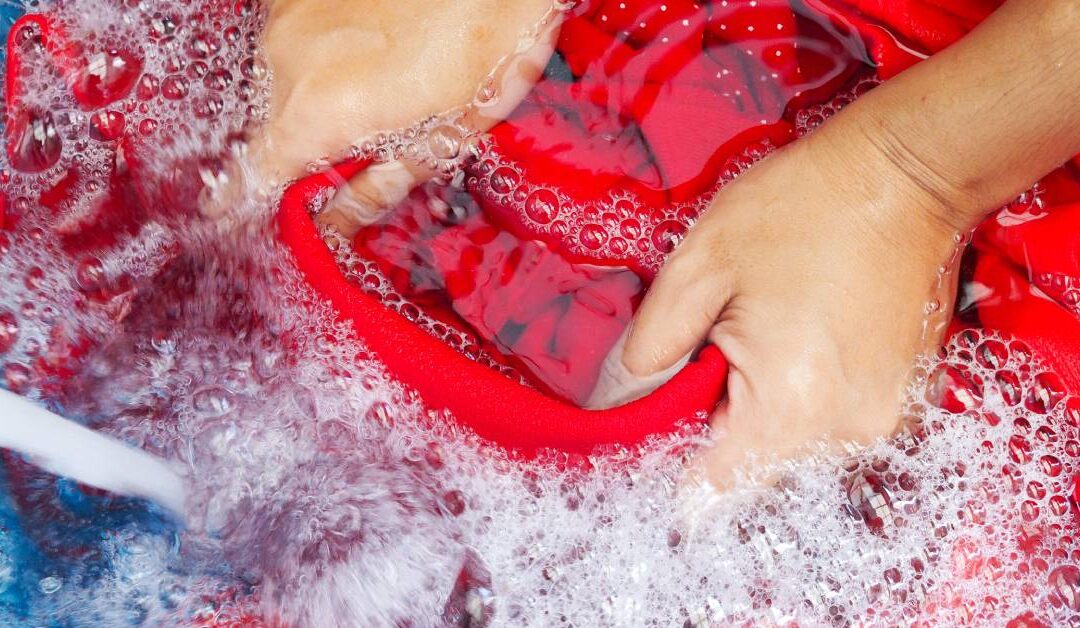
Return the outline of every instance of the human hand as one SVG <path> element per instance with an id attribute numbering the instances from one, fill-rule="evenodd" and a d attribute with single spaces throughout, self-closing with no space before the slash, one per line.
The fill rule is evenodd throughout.
<path id="1" fill-rule="evenodd" d="M 749 452 L 789 457 L 810 441 L 823 439 L 864 441 L 895 430 L 904 380 L 916 355 L 936 347 L 948 321 L 956 277 L 942 280 L 938 270 L 957 254 L 956 234 L 969 232 L 988 211 L 1012 198 L 1076 153 L 1080 145 L 1080 110 L 1073 96 L 1080 87 L 1080 65 L 1072 63 L 1080 44 L 1075 35 L 1080 13 L 1070 0 L 1010 0 L 964 39 L 863 96 L 808 137 L 785 148 L 724 189 L 658 277 L 640 309 L 622 359 L 631 372 L 650 373 L 673 363 L 708 337 L 729 358 L 728 400 L 712 419 L 719 438 L 703 462 L 713 483 L 725 484 Z M 928 302 L 938 306 L 927 316 Z"/>
<path id="2" fill-rule="evenodd" d="M 724 486 L 749 453 L 787 458 L 815 440 L 864 442 L 891 433 L 897 426 L 904 384 L 917 354 L 937 348 L 948 321 L 955 277 L 938 273 L 956 252 L 958 228 L 934 211 L 934 197 L 858 135 L 822 131 L 776 152 L 721 191 L 655 280 L 635 319 L 622 360 L 632 373 L 645 375 L 668 367 L 707 339 L 718 346 L 730 362 L 726 402 L 711 418 L 717 442 L 703 457 L 706 474 L 714 484 Z"/>
<path id="3" fill-rule="evenodd" d="M 392 131 L 438 115 L 453 119 L 463 134 L 481 133 L 507 115 L 522 99 L 542 73 L 553 48 L 561 18 L 549 0 L 527 0 L 505 4 L 494 0 L 461 0 L 450 3 L 433 3 L 416 0 L 382 0 L 360 4 L 347 0 L 323 0 L 316 9 L 301 0 L 274 0 L 270 5 L 263 50 L 273 78 L 268 121 L 255 131 L 244 162 L 230 165 L 227 184 L 212 189 L 203 210 L 210 215 L 221 214 L 242 191 L 242 177 L 255 184 L 278 183 L 302 175 L 309 163 L 339 155 L 343 150 L 381 131 Z M 348 237 L 382 210 L 400 201 L 412 187 L 435 174 L 425 163 L 403 159 L 366 170 L 344 186 L 319 220 L 334 225 Z"/>

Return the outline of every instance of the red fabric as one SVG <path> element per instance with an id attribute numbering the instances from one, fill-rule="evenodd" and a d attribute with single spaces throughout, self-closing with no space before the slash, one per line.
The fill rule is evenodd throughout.
<path id="1" fill-rule="evenodd" d="M 648 2 L 584 2 L 563 27 L 557 54 L 570 76 L 548 75 L 507 121 L 494 129 L 496 151 L 515 165 L 513 176 L 556 188 L 582 203 L 604 197 L 611 189 L 629 190 L 649 206 L 688 200 L 709 192 L 724 164 L 752 142 L 767 138 L 777 146 L 792 140 L 791 107 L 814 100 L 812 91 L 827 95 L 859 72 L 859 62 L 868 56 L 886 79 L 955 41 L 996 8 L 997 1 L 965 0 L 951 3 L 808 0 L 813 15 L 796 15 L 788 2 L 736 2 L 700 8 L 689 2 Z M 988 326 L 1027 337 L 1034 347 L 1054 356 L 1052 363 L 1073 386 L 1080 382 L 1072 372 L 1077 361 L 1075 316 L 1055 304 L 1019 299 L 981 304 L 977 310 Z M 1076 231 L 1077 219 L 1063 216 L 1059 224 L 995 234 L 1052 252 L 1061 234 Z M 536 233 L 519 224 L 514 212 L 486 194 L 474 194 L 486 211 L 523 235 L 545 239 L 555 250 L 566 243 L 556 235 Z M 977 276 L 999 286 L 1009 275 L 996 264 L 1001 251 L 979 250 Z M 1046 200 L 1055 205 L 1071 195 L 1076 179 L 1055 175 L 1046 180 Z M 465 289 L 472 303 L 497 303 L 497 291 Z M 1047 262 L 1044 266 L 1078 277 L 1078 268 Z M 535 334 L 542 342 L 560 337 L 548 328 Z M 575 345 L 587 354 L 591 339 L 578 336 Z M 738 71 L 721 77 L 716 72 L 732 68 Z M 478 316 L 462 313 L 476 327 Z M 823 46 L 832 46 L 831 55 L 819 54 Z M 995 226 L 990 223 L 979 231 L 987 235 Z M 852 34 L 867 47 L 852 45 Z M 544 303 L 529 303 L 542 313 Z M 451 236 L 440 241 L 453 248 Z M 500 322 L 507 312 L 494 312 Z"/>
<path id="2" fill-rule="evenodd" d="M 647 207 L 693 200 L 708 194 L 725 164 L 749 145 L 766 138 L 776 146 L 792 140 L 794 110 L 829 95 L 865 71 L 864 60 L 874 61 L 879 75 L 889 77 L 959 38 L 1000 4 L 997 0 L 955 0 L 937 3 L 914 0 L 767 0 L 715 3 L 592 0 L 580 3 L 563 27 L 555 62 L 563 69 L 548 74 L 509 120 L 494 129 L 495 147 L 530 182 L 552 186 L 580 202 L 601 198 L 611 189 L 629 190 Z M 586 412 L 519 385 L 461 356 L 383 307 L 343 279 L 307 217 L 306 202 L 330 181 L 317 175 L 290 188 L 280 214 L 282 236 L 314 289 L 331 301 L 398 378 L 419 391 L 433 408 L 450 408 L 459 419 L 495 442 L 526 449 L 551 446 L 586 452 L 598 443 L 631 442 L 671 428 L 674 421 L 711 410 L 722 390 L 725 367 L 715 349 L 649 398 L 609 412 Z M 1033 285 L 1035 275 L 1078 277 L 1080 253 L 1077 177 L 1063 170 L 1044 181 L 1042 217 L 987 222 L 977 233 L 974 279 L 998 296 L 978 303 L 974 314 L 984 324 L 1025 338 L 1056 367 L 1072 390 L 1080 390 L 1080 330 L 1067 293 Z M 596 361 L 603 343 L 587 333 L 593 325 L 583 305 L 555 315 L 546 298 L 506 272 L 523 264 L 498 230 L 505 229 L 521 240 L 538 239 L 567 261 L 565 271 L 544 274 L 572 278 L 581 276 L 558 233 L 537 233 L 496 201 L 474 190 L 474 198 L 496 222 L 429 233 L 431 245 L 440 252 L 432 266 L 454 301 L 454 313 L 493 334 L 507 323 L 529 319 L 513 350 L 541 354 L 557 340 Z M 140 60 L 116 50 L 104 82 L 75 71 L 81 48 L 64 43 L 42 16 L 27 16 L 13 27 L 8 44 L 8 121 L 6 146 L 10 156 L 23 111 L 17 77 L 26 25 L 39 29 L 42 44 L 86 111 L 99 112 L 131 89 Z M 474 247 L 494 244 L 492 260 L 473 262 Z M 109 238 L 109 220 L 87 231 L 93 238 Z M 625 286 L 602 288 L 625 302 L 633 301 Z M 110 117 L 97 117 L 99 136 L 112 133 Z M 475 280 L 482 268 L 489 280 L 478 289 Z M 618 266 L 629 259 L 592 260 Z M 535 250 L 537 268 L 550 266 Z M 566 383 L 579 382 L 578 373 L 568 373 Z M 494 295 L 512 295 L 499 305 Z M 585 330 L 566 337 L 564 329 Z M 359 166 L 342 166 L 344 175 Z M 51 194 L 63 198 L 62 186 Z"/>
<path id="3" fill-rule="evenodd" d="M 633 196 L 625 215 L 592 216 L 589 221 L 629 221 L 638 226 L 662 223 L 672 241 L 686 230 L 685 223 L 653 215 L 656 208 L 703 200 L 715 187 L 722 168 L 755 142 L 785 143 L 794 137 L 789 103 L 817 92 L 829 93 L 863 67 L 859 58 L 833 54 L 827 63 L 812 55 L 845 46 L 810 20 L 798 20 L 786 0 L 704 7 L 690 1 L 640 2 L 585 2 L 576 7 L 563 26 L 556 55 L 542 80 L 506 122 L 495 127 L 492 153 L 468 172 L 476 180 L 470 204 L 456 198 L 439 199 L 472 212 L 450 226 L 431 217 L 429 207 L 439 191 L 419 191 L 397 208 L 387 223 L 361 231 L 355 245 L 367 258 L 377 260 L 398 291 L 442 321 L 467 325 L 479 335 L 489 353 L 534 378 L 534 385 L 569 400 L 584 401 L 593 387 L 600 364 L 631 317 L 642 282 L 651 278 L 652 268 L 641 265 L 640 250 L 628 237 L 618 246 L 578 258 L 587 234 L 586 228 L 539 231 L 519 220 L 518 206 L 528 193 L 507 194 L 523 182 L 548 186 L 571 198 L 572 211 L 559 220 L 582 219 L 586 203 L 606 200 L 614 189 Z M 639 271 L 641 279 L 615 267 L 624 265 Z M 500 168 L 493 159 L 506 159 L 513 166 Z M 799 51 L 798 42 L 816 44 Z M 594 264 L 613 266 L 607 272 Z"/>
<path id="4" fill-rule="evenodd" d="M 966 34 L 1001 4 L 1004 0 L 946 0 L 939 2 L 929 2 L 925 0 L 806 0 L 808 6 L 859 33 L 882 78 L 890 78 L 914 64 L 921 58 L 940 51 Z"/>
<path id="5" fill-rule="evenodd" d="M 707 193 L 727 159 L 764 136 L 779 145 L 791 139 L 790 107 L 837 88 L 853 75 L 863 54 L 874 61 L 882 77 L 892 76 L 960 37 L 997 6 L 998 0 L 954 0 L 939 3 L 910 0 L 801 0 L 803 15 L 797 16 L 785 1 L 758 0 L 755 12 L 747 0 L 728 0 L 726 9 L 707 2 L 703 11 L 686 2 L 667 0 L 667 16 L 658 16 L 659 0 L 627 0 L 631 13 L 617 14 L 617 2 L 587 2 L 564 27 L 558 50 L 575 81 L 544 80 L 510 120 L 494 130 L 498 148 L 535 182 L 554 185 L 579 200 L 597 198 L 613 187 L 631 190 L 649 205 L 676 202 Z M 332 185 L 330 176 L 316 174 L 286 191 L 279 216 L 282 237 L 314 291 L 331 301 L 343 319 L 355 321 L 357 333 L 399 379 L 419 392 L 432 408 L 449 408 L 459 420 L 498 444 L 529 450 L 552 447 L 585 453 L 601 443 L 631 443 L 672 429 L 675 421 L 711 410 L 722 393 L 727 366 L 714 348 L 650 397 L 608 412 L 586 412 L 519 385 L 460 355 L 387 309 L 344 279 L 308 217 L 307 204 Z M 988 293 L 974 308 L 978 323 L 1023 338 L 1056 370 L 1069 390 L 1080 393 L 1080 325 L 1070 283 L 1060 284 L 1057 278 L 1080 279 L 1080 159 L 1044 180 L 1041 198 L 1046 207 L 1001 214 L 978 229 L 972 288 Z M 524 283 L 492 281 L 493 289 L 475 289 L 478 264 L 460 262 L 491 226 L 475 223 L 455 231 L 431 232 L 430 239 L 444 255 L 432 265 L 446 277 L 463 268 L 468 271 L 446 286 L 463 317 L 492 329 L 533 314 L 521 341 L 539 355 L 558 333 L 561 319 L 570 327 L 591 328 L 579 309 L 567 317 L 551 317 L 542 294 Z M 86 111 L 100 110 L 132 87 L 128 73 L 120 72 L 101 84 L 70 70 L 74 49 L 51 36 L 46 18 L 29 15 L 13 26 L 8 44 L 6 149 L 11 155 L 14 140 L 26 124 L 18 79 L 25 25 L 39 29 L 43 43 Z M 792 40 L 761 35 L 768 25 L 832 35 L 833 42 L 849 50 L 851 64 L 841 65 L 812 49 L 795 52 Z M 77 237 L 92 242 L 104 241 L 139 221 L 120 199 Z M 531 235 L 506 209 L 480 199 L 521 238 Z M 764 74 L 778 76 L 750 98 L 727 97 Z M 695 40 L 732 43 L 711 51 L 709 60 L 692 53 Z M 67 180 L 45 195 L 46 204 L 57 205 L 73 181 Z M 484 267 L 491 279 L 514 262 L 504 259 Z M 513 308 L 492 307 L 496 293 L 509 294 Z M 8 226 L 7 199 L 0 197 L 0 230 Z M 336 170 L 344 177 L 356 173 L 364 164 L 345 164 Z M 738 67 L 737 74 L 717 79 L 714 68 Z M 740 59 L 737 45 L 750 50 L 759 65 Z M 677 43 L 669 51 L 654 47 L 664 36 Z M 633 30 L 639 15 L 647 16 L 649 28 Z M 120 56 L 125 67 L 138 67 L 137 59 Z M 1008 622 L 1036 624 L 1033 615 Z M 851 46 L 855 33 L 866 49 Z M 548 238 L 553 251 L 561 248 L 559 240 Z M 258 618 L 245 616 L 241 622 L 262 623 Z M 781 61 L 767 60 L 778 50 Z"/>
<path id="6" fill-rule="evenodd" d="M 985 289 L 995 296 L 978 303 L 979 321 L 988 328 L 1002 330 L 1024 339 L 1062 378 L 1069 390 L 1080 393 L 1080 302 L 1069 302 L 1073 279 L 1080 282 L 1080 202 L 1052 207 L 1041 217 L 1017 224 L 1001 224 L 1009 217 L 1007 212 L 986 222 L 977 233 L 976 245 L 983 251 L 976 268 L 975 279 L 979 288 Z"/>
<path id="7" fill-rule="evenodd" d="M 407 294 L 413 303 L 451 328 L 472 327 L 490 357 L 522 373 L 544 374 L 534 385 L 569 401 L 587 399 L 594 385 L 600 364 L 629 322 L 642 287 L 641 279 L 628 269 L 571 263 L 538 241 L 523 239 L 490 223 L 475 204 L 462 205 L 459 192 L 440 186 L 422 186 L 378 228 L 361 230 L 354 245 L 369 259 L 377 260 L 383 273 L 400 293 Z M 458 207 L 454 220 L 449 221 L 433 215 L 430 206 L 440 203 Z M 466 340 L 470 352 L 482 348 Z"/>
<path id="8" fill-rule="evenodd" d="M 291 249 L 306 279 L 315 291 L 331 301 L 343 318 L 357 322 L 356 332 L 387 367 L 394 377 L 418 391 L 431 408 L 449 408 L 459 420 L 483 437 L 507 447 L 531 451 L 543 446 L 588 454 L 599 443 L 635 443 L 652 434 L 670 432 L 677 422 L 714 408 L 722 391 L 726 374 L 725 362 L 719 352 L 711 348 L 703 351 L 699 361 L 691 365 L 653 395 L 616 409 L 594 413 L 568 405 L 510 380 L 487 367 L 471 361 L 362 292 L 343 277 L 308 214 L 309 203 L 341 178 L 318 174 L 292 186 L 285 194 L 279 215 L 282 241 Z M 363 164 L 347 164 L 336 169 L 339 176 L 348 177 L 362 169 Z"/>
<path id="9" fill-rule="evenodd" d="M 580 3 L 563 25 L 557 51 L 570 76 L 547 76 L 506 122 L 493 129 L 498 151 L 515 162 L 532 182 L 556 185 L 579 200 L 599 199 L 615 188 L 631 191 L 651 206 L 695 198 L 713 188 L 722 166 L 752 142 L 767 138 L 779 144 L 794 138 L 792 124 L 783 117 L 789 102 L 823 77 L 802 75 L 796 43 L 801 31 L 788 0 L 761 0 L 753 6 L 741 1 L 704 6 L 691 0 L 675 0 L 671 2 L 605 0 Z M 834 88 L 854 71 L 855 60 L 829 83 Z"/>

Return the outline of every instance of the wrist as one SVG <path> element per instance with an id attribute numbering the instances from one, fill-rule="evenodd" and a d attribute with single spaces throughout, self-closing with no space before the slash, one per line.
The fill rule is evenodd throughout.
<path id="1" fill-rule="evenodd" d="M 871 258 L 885 261 L 883 271 L 892 272 L 898 263 L 926 270 L 936 269 L 954 253 L 957 233 L 966 233 L 979 219 L 976 212 L 960 211 L 969 202 L 941 181 L 919 178 L 916 170 L 900 160 L 899 156 L 862 129 L 854 128 L 835 118 L 817 132 L 794 145 L 802 155 L 801 160 L 816 172 L 817 185 L 830 191 L 832 211 L 840 217 L 843 232 L 855 237 Z"/>
<path id="2" fill-rule="evenodd" d="M 872 102 L 874 94 L 869 94 L 822 127 L 810 140 L 817 145 L 813 150 L 821 155 L 819 160 L 837 174 L 833 177 L 849 179 L 837 183 L 848 188 L 848 193 L 881 223 L 881 227 L 901 233 L 923 234 L 927 239 L 952 241 L 954 234 L 970 231 L 998 203 L 982 194 L 987 186 L 964 174 L 962 165 L 951 163 L 946 148 L 925 140 L 900 116 L 892 116 L 887 103 Z"/>

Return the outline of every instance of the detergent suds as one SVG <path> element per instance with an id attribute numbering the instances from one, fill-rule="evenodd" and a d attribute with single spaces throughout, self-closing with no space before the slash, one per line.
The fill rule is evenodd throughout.
<path id="1" fill-rule="evenodd" d="M 4 452 L 0 488 L 0 619 L 8 625 L 373 626 L 1074 625 L 1080 623 L 1080 549 L 1076 536 L 1076 478 L 1080 456 L 1080 405 L 1024 343 L 993 333 L 970 330 L 956 334 L 939 355 L 917 364 L 900 436 L 864 447 L 820 451 L 798 463 L 759 462 L 731 493 L 717 494 L 686 478 L 710 433 L 689 421 L 680 433 L 635 447 L 600 450 L 588 457 L 550 451 L 529 459 L 486 445 L 396 381 L 304 282 L 275 236 L 275 194 L 250 189 L 223 220 L 203 217 L 197 203 L 204 182 L 226 176 L 221 156 L 242 153 L 244 132 L 264 120 L 271 78 L 257 52 L 264 13 L 255 3 L 71 0 L 27 7 L 46 22 L 27 22 L 11 36 L 25 52 L 7 112 L 1 182 L 6 204 L 0 242 L 0 361 L 5 387 L 167 461 L 188 483 L 188 522 L 182 527 L 161 510 L 49 475 L 15 453 Z M 366 156 L 395 143 L 445 162 L 444 177 L 416 189 L 402 207 L 350 240 L 328 231 L 324 236 L 345 273 L 417 325 L 513 378 L 573 398 L 575 390 L 516 356 L 552 343 L 527 344 L 530 320 L 510 338 L 518 312 L 482 315 L 466 306 L 472 295 L 497 299 L 499 290 L 470 291 L 445 279 L 463 266 L 394 251 L 388 224 L 414 226 L 407 250 L 450 250 L 466 239 L 493 260 L 533 254 L 537 291 L 514 294 L 584 316 L 607 311 L 613 343 L 655 270 L 703 208 L 695 198 L 660 202 L 620 188 L 571 212 L 581 193 L 526 181 L 486 135 L 472 140 L 437 119 L 355 149 Z M 845 96 L 792 111 L 801 135 L 875 81 L 855 75 Z M 488 217 L 502 212 L 530 222 L 542 236 L 531 240 Z M 718 167 L 735 176 L 770 149 L 764 144 Z M 1045 277 L 1047 288 L 1077 294 L 1073 278 Z M 576 339 L 538 321 L 537 336 Z M 545 292 L 544 276 L 559 278 L 570 290 Z M 1037 211 L 1033 195 L 1020 211 Z"/>

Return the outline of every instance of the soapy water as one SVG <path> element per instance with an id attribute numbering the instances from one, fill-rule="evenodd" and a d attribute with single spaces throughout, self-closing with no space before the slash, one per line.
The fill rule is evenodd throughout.
<path id="1" fill-rule="evenodd" d="M 5 162 L 3 188 L 8 203 L 0 264 L 0 358 L 7 388 L 169 462 L 188 484 L 187 523 L 183 528 L 155 508 L 54 478 L 10 452 L 3 458 L 8 501 L 0 510 L 0 612 L 7 624 L 136 625 L 709 625 L 1080 624 L 1080 551 L 1075 538 L 1076 478 L 1080 444 L 1080 406 L 1023 343 L 977 331 L 961 332 L 940 355 L 918 364 L 900 437 L 838 452 L 822 449 L 801 462 L 751 464 L 755 477 L 772 477 L 775 485 L 755 487 L 753 476 L 731 494 L 715 494 L 685 482 L 685 469 L 710 435 L 696 424 L 637 448 L 612 448 L 587 457 L 550 452 L 525 460 L 479 441 L 397 383 L 304 284 L 273 237 L 271 201 L 252 195 L 223 224 L 198 218 L 190 196 L 160 192 L 191 189 L 260 108 L 266 85 L 221 97 L 220 111 L 206 118 L 186 115 L 214 90 L 197 80 L 175 103 L 163 97 L 125 121 L 125 134 L 151 119 L 174 132 L 139 148 L 151 154 L 127 203 L 139 209 L 104 236 L 93 231 L 100 186 L 116 176 L 117 143 L 85 141 L 91 118 L 54 84 L 42 82 L 34 98 L 47 105 L 61 145 L 54 165 L 30 175 Z M 194 45 L 185 65 L 211 48 L 222 69 L 257 66 L 248 44 L 204 43 L 200 20 L 222 20 L 212 34 L 238 28 L 237 42 L 252 42 L 261 24 L 258 11 L 214 15 L 199 4 L 81 0 L 51 7 L 72 32 L 105 34 L 131 46 L 145 72 L 167 77 L 168 50 Z M 55 208 L 40 194 L 73 169 L 83 177 Z M 138 24 L 169 33 L 163 46 L 134 36 Z M 39 149 L 24 154 L 52 158 L 48 132 Z M 1066 295 L 1073 282 L 1046 277 Z"/>

